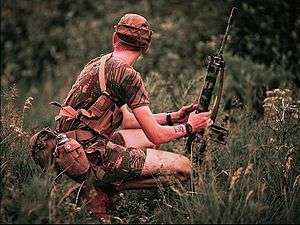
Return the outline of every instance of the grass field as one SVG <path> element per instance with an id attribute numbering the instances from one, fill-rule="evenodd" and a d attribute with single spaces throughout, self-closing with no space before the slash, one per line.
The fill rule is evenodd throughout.
<path id="1" fill-rule="evenodd" d="M 171 187 L 146 190 L 122 192 L 114 197 L 114 206 L 111 210 L 115 223 L 270 223 L 300 223 L 300 217 L 300 186 L 299 165 L 300 156 L 299 149 L 300 144 L 299 107 L 293 105 L 296 100 L 291 97 L 292 93 L 277 90 L 265 103 L 265 114 L 263 118 L 255 121 L 253 112 L 250 107 L 245 107 L 233 109 L 229 112 L 221 112 L 218 123 L 223 123 L 230 131 L 230 142 L 225 146 L 210 142 L 204 164 L 198 171 L 198 175 L 195 181 L 196 193 L 189 193 L 188 184 L 181 185 L 175 184 Z M 44 126 L 51 126 L 56 111 L 49 106 L 45 102 L 52 98 L 51 89 L 44 86 L 43 93 L 39 89 L 34 99 L 26 97 L 15 86 L 2 90 L 1 99 L 1 211 L 1 223 L 98 223 L 77 200 L 78 189 L 72 190 L 73 182 L 66 177 L 57 178 L 55 173 L 43 173 L 34 163 L 30 156 L 28 141 L 33 132 Z M 175 89 L 158 74 L 154 73 L 145 78 L 148 90 L 151 94 L 151 107 L 155 112 L 168 111 L 186 103 L 191 99 L 195 99 L 202 80 L 202 78 L 187 80 L 182 79 L 179 86 Z M 184 154 L 184 139 L 163 145 L 163 149 Z M 65 87 L 57 87 L 60 93 L 65 93 Z"/>
<path id="2" fill-rule="evenodd" d="M 222 99 L 217 122 L 229 129 L 229 142 L 225 145 L 209 142 L 203 165 L 195 168 L 197 176 L 194 181 L 195 193 L 190 192 L 189 183 L 181 184 L 175 181 L 171 187 L 163 187 L 153 190 L 136 190 L 119 193 L 113 199 L 114 204 L 110 212 L 113 217 L 113 223 L 254 223 L 300 223 L 300 117 L 299 36 L 299 18 L 296 1 L 267 1 L 197 0 L 193 1 L 163 0 L 75 1 L 67 0 L 35 1 L 1 1 L 1 74 L 0 189 L 0 223 L 6 224 L 17 223 L 99 223 L 89 213 L 78 197 L 79 189 L 66 175 L 59 176 L 50 170 L 45 173 L 35 164 L 30 155 L 29 140 L 32 134 L 45 127 L 53 127 L 57 108 L 49 105 L 51 101 L 63 101 L 80 71 L 89 60 L 111 50 L 111 43 L 114 26 L 125 13 L 137 13 L 146 17 L 154 32 L 148 54 L 136 62 L 135 67 L 142 75 L 150 96 L 150 107 L 154 113 L 174 111 L 196 100 L 204 79 L 205 61 L 208 55 L 217 54 L 232 6 L 238 7 L 238 13 L 231 28 L 224 54 L 227 68 Z M 185 138 L 160 146 L 164 150 L 185 154 Z"/>

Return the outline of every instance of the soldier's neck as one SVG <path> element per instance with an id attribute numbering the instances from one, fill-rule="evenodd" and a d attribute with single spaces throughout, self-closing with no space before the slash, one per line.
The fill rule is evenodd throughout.
<path id="1" fill-rule="evenodd" d="M 113 57 L 119 58 L 121 60 L 127 64 L 127 65 L 132 66 L 134 64 L 141 54 L 140 52 L 131 51 L 125 50 L 121 50 L 123 51 L 113 51 Z"/>

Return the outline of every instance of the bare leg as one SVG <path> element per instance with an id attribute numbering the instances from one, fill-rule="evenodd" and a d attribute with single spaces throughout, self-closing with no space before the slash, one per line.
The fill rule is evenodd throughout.
<path id="1" fill-rule="evenodd" d="M 192 167 L 190 161 L 185 157 L 181 155 L 169 152 L 148 148 L 156 146 L 148 140 L 142 130 L 121 130 L 114 134 L 115 141 L 112 141 L 117 144 L 121 144 L 126 147 L 147 148 L 147 156 L 140 176 L 132 180 L 120 184 L 115 187 L 117 191 L 120 191 L 132 189 L 142 189 L 155 188 L 172 184 L 174 180 L 174 178 L 180 181 L 185 181 L 190 178 L 192 171 Z M 88 207 L 99 220 L 103 219 L 108 222 L 110 221 L 110 217 L 106 214 L 110 196 L 103 190 L 99 188 L 87 196 L 88 203 Z"/>
<path id="2" fill-rule="evenodd" d="M 126 147 L 147 148 L 147 156 L 143 170 L 141 176 L 135 179 L 122 184 L 116 188 L 119 190 L 138 189 L 153 188 L 158 187 L 161 185 L 167 185 L 171 184 L 173 177 L 180 181 L 185 181 L 190 178 L 192 171 L 192 167 L 191 163 L 188 158 L 181 155 L 169 152 L 153 149 L 156 146 L 147 138 L 142 129 L 128 129 L 117 131 L 113 136 L 112 141 L 118 144 L 122 145 Z"/>
<path id="3" fill-rule="evenodd" d="M 111 139 L 111 141 L 122 146 L 127 147 L 146 148 L 156 148 L 159 146 L 154 145 L 147 137 L 143 131 L 142 129 L 127 129 L 125 130 L 120 130 L 114 133 L 114 134 Z"/>
<path id="4" fill-rule="evenodd" d="M 122 184 L 116 188 L 119 190 L 138 189 L 153 188 L 158 187 L 161 185 L 167 185 L 171 184 L 172 178 L 176 177 L 175 178 L 180 181 L 185 181 L 190 178 L 192 171 L 192 167 L 190 161 L 185 157 L 181 155 L 169 152 L 152 149 L 147 149 L 147 156 L 145 164 L 140 177 Z"/>

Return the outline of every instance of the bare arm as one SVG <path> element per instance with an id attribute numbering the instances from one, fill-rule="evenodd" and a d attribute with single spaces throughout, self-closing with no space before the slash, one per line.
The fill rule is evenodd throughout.
<path id="1" fill-rule="evenodd" d="M 131 113 L 128 109 L 126 104 L 119 109 L 122 111 L 123 115 L 122 126 L 121 124 L 122 129 L 141 129 L 141 127 L 139 123 L 133 113 Z M 166 113 L 160 113 L 158 114 L 153 114 L 153 116 L 156 122 L 161 125 L 165 125 L 167 124 L 166 117 Z"/>
<path id="2" fill-rule="evenodd" d="M 150 141 L 157 145 L 165 143 L 184 136 L 187 134 L 186 127 L 184 124 L 173 126 L 163 126 L 158 123 L 155 118 L 148 106 L 143 106 L 137 108 L 133 110 L 133 114 L 143 130 L 146 135 Z M 191 117 L 191 122 L 193 126 L 193 133 L 200 128 L 208 127 L 211 123 L 211 120 L 209 118 L 209 114 L 207 113 L 205 114 L 193 114 L 192 119 Z"/>
<path id="3" fill-rule="evenodd" d="M 192 105 L 184 106 L 179 110 L 175 112 L 170 113 L 170 118 L 173 123 L 183 123 L 187 122 L 188 117 L 190 113 L 196 109 L 196 104 L 190 104 Z M 133 113 L 132 113 L 128 110 L 127 105 L 121 106 L 121 110 L 123 114 L 122 128 L 125 129 L 140 129 L 141 127 L 139 123 L 136 119 Z M 153 116 L 158 124 L 162 125 L 166 125 L 168 124 L 167 119 L 167 113 L 159 113 L 157 114 L 153 114 Z"/>

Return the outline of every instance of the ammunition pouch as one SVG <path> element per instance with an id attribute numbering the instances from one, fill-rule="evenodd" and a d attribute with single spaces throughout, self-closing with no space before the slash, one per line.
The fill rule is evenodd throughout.
<path id="1" fill-rule="evenodd" d="M 112 125 L 110 121 L 113 121 L 115 106 L 114 104 L 108 95 L 104 94 L 102 94 L 88 110 L 82 109 L 80 109 L 77 111 L 79 115 L 78 119 L 81 121 L 94 131 L 99 134 L 104 135 L 107 139 L 109 135 L 107 131 L 110 130 L 111 125 Z"/>
<path id="2" fill-rule="evenodd" d="M 61 107 L 58 116 L 54 119 L 58 120 L 63 117 L 67 117 L 67 119 L 77 119 L 88 127 L 96 133 L 108 139 L 118 125 L 122 119 L 122 114 L 115 105 L 111 99 L 106 93 L 101 95 L 89 109 L 81 109 L 75 110 L 72 106 L 67 106 Z"/>

